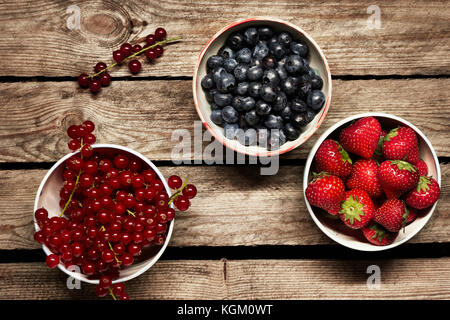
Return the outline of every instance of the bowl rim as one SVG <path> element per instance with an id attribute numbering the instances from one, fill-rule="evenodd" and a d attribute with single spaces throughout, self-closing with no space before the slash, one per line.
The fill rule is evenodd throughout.
<path id="1" fill-rule="evenodd" d="M 155 264 L 163 254 L 171 238 L 174 226 L 175 219 L 171 221 L 167 234 L 165 242 L 158 252 L 151 258 L 149 262 L 144 265 L 134 273 L 126 277 L 117 279 L 112 281 L 113 284 L 130 280 L 142 274 Z M 91 146 L 93 149 L 106 148 L 121 150 L 130 153 L 139 158 L 151 167 L 162 181 L 166 191 L 170 198 L 171 194 L 170 189 L 164 177 L 157 167 L 146 157 L 142 155 L 142 154 L 127 147 L 113 144 L 95 144 Z M 35 230 L 39 230 L 39 227 L 35 219 L 34 213 L 38 208 L 39 199 L 42 191 L 48 179 L 59 166 L 65 161 L 74 155 L 78 154 L 81 151 L 75 151 L 64 156 L 57 161 L 48 171 L 42 180 L 37 191 L 34 204 L 33 219 Z M 69 271 L 66 267 L 59 263 L 58 268 L 69 276 L 81 281 L 92 284 L 98 284 L 99 280 L 83 278 L 81 273 Z M 44 245 L 41 246 L 47 256 L 52 253 L 48 247 Z"/>
<path id="2" fill-rule="evenodd" d="M 277 156 L 288 152 L 298 147 L 307 141 L 317 130 L 323 122 L 329 109 L 331 103 L 332 89 L 332 85 L 331 72 L 326 58 L 322 50 L 313 38 L 300 27 L 287 21 L 272 17 L 258 16 L 235 21 L 219 30 L 218 32 L 211 37 L 201 51 L 196 64 L 193 79 L 192 85 L 194 105 L 203 125 L 210 133 L 217 140 L 226 147 L 236 152 L 250 156 L 265 157 Z M 311 42 L 319 54 L 326 71 L 326 76 L 329 86 L 328 85 L 327 97 L 322 113 L 317 123 L 312 129 L 310 133 L 297 143 L 290 147 L 284 150 L 273 150 L 250 152 L 246 146 L 241 150 L 227 143 L 223 134 L 216 133 L 207 122 L 200 109 L 197 91 L 197 82 L 200 65 L 206 52 L 215 40 L 226 31 L 239 25 L 255 21 L 268 21 L 283 24 L 295 30 L 300 33 Z"/>
<path id="3" fill-rule="evenodd" d="M 441 174 L 439 162 L 435 151 L 431 143 L 421 130 L 408 121 L 400 117 L 390 114 L 379 112 L 366 112 L 347 117 L 339 121 L 329 128 L 318 138 L 308 155 L 303 174 L 303 194 L 306 206 L 310 215 L 315 223 L 323 233 L 324 233 L 332 240 L 346 247 L 360 251 L 371 252 L 387 250 L 398 246 L 408 241 L 420 232 L 428 222 L 435 210 L 438 200 L 432 205 L 428 214 L 424 216 L 421 222 L 422 226 L 404 238 L 399 241 L 386 246 L 379 246 L 373 245 L 364 247 L 350 244 L 342 240 L 340 236 L 333 233 L 326 229 L 320 220 L 316 216 L 308 200 L 307 200 L 305 191 L 308 185 L 308 180 L 309 174 L 314 157 L 319 147 L 325 139 L 338 128 L 356 119 L 372 116 L 373 117 L 382 117 L 395 120 L 411 128 L 423 139 L 430 150 L 436 167 L 436 180 L 440 186 L 441 184 Z"/>

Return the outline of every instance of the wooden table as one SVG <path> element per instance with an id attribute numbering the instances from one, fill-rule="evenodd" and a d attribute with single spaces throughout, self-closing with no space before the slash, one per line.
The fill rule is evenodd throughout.
<path id="1" fill-rule="evenodd" d="M 395 299 L 450 299 L 450 164 L 450 104 L 449 1 L 339 1 L 335 2 L 287 0 L 279 1 L 238 1 L 231 3 L 222 0 L 184 1 L 61 1 L 37 0 L 3 2 L 0 6 L 0 101 L 0 170 L 0 299 L 73 299 L 94 298 L 93 286 L 83 285 L 81 290 L 67 290 L 65 273 L 45 267 L 43 250 L 33 241 L 32 213 L 34 197 L 40 181 L 54 162 L 67 153 L 65 130 L 69 124 L 90 118 L 98 125 L 97 136 L 100 142 L 124 145 L 139 151 L 152 160 L 166 174 L 190 175 L 200 192 L 189 213 L 178 215 L 169 248 L 158 263 L 143 275 L 127 283 L 130 296 L 135 299 Z M 333 76 L 333 96 L 330 110 L 318 132 L 305 144 L 281 158 L 281 167 L 277 176 L 260 176 L 258 166 L 190 165 L 175 166 L 170 160 L 172 147 L 171 134 L 174 129 L 183 128 L 193 131 L 193 122 L 198 119 L 192 100 L 191 84 L 194 65 L 201 49 L 210 37 L 225 24 L 250 16 L 275 16 L 299 25 L 314 37 L 327 56 Z M 316 227 L 306 210 L 302 193 L 302 172 L 308 152 L 321 133 L 337 121 L 347 116 L 368 111 L 382 111 L 402 117 L 418 126 L 431 141 L 439 157 L 442 173 L 442 195 L 432 218 L 425 228 L 407 244 L 383 253 L 362 253 L 343 248 L 330 240 Z M 130 77 L 125 67 L 114 71 L 111 87 L 94 96 L 78 87 L 75 80 L 79 74 L 90 70 L 97 61 L 109 61 L 112 51 L 124 42 L 140 38 L 153 31 L 158 26 L 164 26 L 172 36 L 183 36 L 183 42 L 168 47 L 162 59 L 150 66 L 145 64 L 140 75 Z M 381 267 L 381 286 L 379 290 L 369 290 L 366 285 L 367 269 L 371 264 Z M 369 6 L 376 4 L 381 10 L 381 29 L 370 29 L 367 24 Z M 72 3 L 81 9 L 81 29 L 69 29 L 66 21 L 74 15 L 65 11 Z"/>

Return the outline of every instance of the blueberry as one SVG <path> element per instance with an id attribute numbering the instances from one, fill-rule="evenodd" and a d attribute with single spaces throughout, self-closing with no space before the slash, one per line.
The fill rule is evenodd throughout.
<path id="1" fill-rule="evenodd" d="M 242 81 L 246 80 L 248 71 L 248 65 L 240 63 L 241 64 L 238 64 L 234 70 L 234 75 L 237 81 Z"/>
<path id="2" fill-rule="evenodd" d="M 205 92 L 205 96 L 208 102 L 210 102 L 210 103 L 214 101 L 214 98 L 215 94 L 219 91 L 215 88 L 214 88 L 210 90 Z"/>
<path id="3" fill-rule="evenodd" d="M 258 29 L 258 35 L 260 40 L 266 40 L 270 39 L 273 35 L 273 31 L 270 27 L 266 26 L 263 26 Z"/>
<path id="4" fill-rule="evenodd" d="M 214 86 L 214 82 L 212 74 L 208 73 L 208 74 L 204 76 L 201 82 L 201 85 L 204 90 L 208 90 L 213 88 Z"/>
<path id="5" fill-rule="evenodd" d="M 239 133 L 244 130 L 248 128 L 248 126 L 245 120 L 245 115 L 240 115 L 238 123 L 239 128 L 242 129 L 244 129 L 237 132 Z"/>
<path id="6" fill-rule="evenodd" d="M 316 111 L 321 109 L 325 101 L 325 97 L 323 93 L 319 90 L 314 90 L 309 93 L 309 94 L 306 101 L 307 101 L 307 105 L 312 109 Z"/>
<path id="7" fill-rule="evenodd" d="M 223 73 L 222 73 L 220 78 L 218 82 L 216 84 L 218 90 L 223 93 L 227 93 L 233 90 L 234 90 L 236 81 L 234 76 L 227 72 Z"/>
<path id="8" fill-rule="evenodd" d="M 323 86 L 323 81 L 321 77 L 316 75 L 312 77 L 311 82 L 312 89 L 316 89 L 321 90 Z"/>
<path id="9" fill-rule="evenodd" d="M 266 102 L 262 100 L 258 100 L 255 105 L 255 110 L 256 114 L 260 116 L 264 116 L 270 114 L 270 113 L 272 109 L 271 105 Z"/>
<path id="10" fill-rule="evenodd" d="M 277 94 L 275 90 L 272 86 L 268 85 L 263 85 L 261 88 L 259 93 L 261 98 L 265 101 L 270 103 L 275 101 L 276 97 L 277 99 Z"/>
<path id="11" fill-rule="evenodd" d="M 232 105 L 236 110 L 240 112 L 244 112 L 245 111 L 244 102 L 243 103 L 244 97 L 240 96 L 235 96 L 232 101 Z"/>
<path id="12" fill-rule="evenodd" d="M 287 47 L 289 47 L 292 41 L 292 36 L 287 32 L 281 32 L 278 36 L 278 42 L 284 46 Z"/>
<path id="13" fill-rule="evenodd" d="M 307 77 L 302 76 L 298 85 L 298 89 L 297 92 L 298 96 L 304 100 L 307 98 L 312 89 L 312 85 L 310 81 L 308 80 L 309 76 Z"/>
<path id="14" fill-rule="evenodd" d="M 243 47 L 244 43 L 244 37 L 242 33 L 237 32 L 230 35 L 230 36 L 227 40 L 227 45 L 232 49 L 236 51 L 241 49 Z"/>
<path id="15" fill-rule="evenodd" d="M 277 44 L 275 43 L 278 43 L 278 37 L 276 36 L 274 36 L 270 38 L 267 42 L 267 43 L 270 49 L 271 45 Z"/>
<path id="16" fill-rule="evenodd" d="M 291 109 L 289 105 L 287 105 L 280 113 L 280 115 L 284 121 L 289 121 L 292 113 Z"/>
<path id="17" fill-rule="evenodd" d="M 290 123 L 286 123 L 286 124 L 283 129 L 284 132 L 287 138 L 287 139 L 292 141 L 297 139 L 300 135 L 300 131 L 296 128 Z"/>
<path id="18" fill-rule="evenodd" d="M 316 72 L 311 68 L 308 66 L 308 70 L 303 73 L 307 73 L 311 78 L 315 76 L 316 76 Z"/>
<path id="19" fill-rule="evenodd" d="M 306 113 L 292 113 L 291 117 L 290 119 L 292 124 L 295 128 L 299 129 L 303 127 L 308 123 L 306 115 Z"/>
<path id="20" fill-rule="evenodd" d="M 284 46 L 278 42 L 276 43 L 275 43 L 270 46 L 270 51 L 273 56 L 277 59 L 281 59 L 285 56 L 287 52 Z"/>
<path id="21" fill-rule="evenodd" d="M 272 150 L 278 149 L 279 147 L 285 143 L 286 143 L 287 139 L 284 132 L 280 129 L 281 130 L 272 130 L 268 142 L 268 147 Z"/>
<path id="22" fill-rule="evenodd" d="M 249 84 L 248 93 L 251 97 L 257 98 L 258 96 L 259 98 L 259 94 L 262 87 L 262 83 L 258 82 L 252 82 Z"/>
<path id="23" fill-rule="evenodd" d="M 278 60 L 277 65 L 277 66 L 281 66 L 285 67 L 286 61 L 287 61 L 287 57 L 283 57 L 282 59 Z"/>
<path id="24" fill-rule="evenodd" d="M 248 48 L 241 48 L 236 54 L 235 59 L 239 62 L 243 63 L 248 64 L 251 62 L 252 57 L 252 53 L 250 49 Z"/>
<path id="25" fill-rule="evenodd" d="M 253 126 L 259 123 L 260 119 L 260 118 L 257 114 L 255 110 L 249 110 L 245 115 L 245 119 L 248 125 Z"/>
<path id="26" fill-rule="evenodd" d="M 271 68 L 275 68 L 276 66 L 276 60 L 273 56 L 267 55 L 262 61 L 263 67 L 266 69 Z"/>
<path id="27" fill-rule="evenodd" d="M 253 57 L 258 59 L 261 60 L 269 54 L 269 49 L 266 43 L 264 42 L 260 42 L 262 43 L 257 44 L 254 49 L 253 52 Z"/>
<path id="28" fill-rule="evenodd" d="M 243 107 L 244 111 L 248 111 L 254 108 L 255 106 L 255 99 L 247 96 L 248 97 L 244 97 L 242 101 L 243 103 Z"/>
<path id="29" fill-rule="evenodd" d="M 252 27 L 249 28 L 244 31 L 244 39 L 246 43 L 250 46 L 255 46 L 258 40 L 258 32 L 256 28 Z"/>
<path id="30" fill-rule="evenodd" d="M 256 81 L 262 78 L 263 74 L 263 69 L 259 66 L 254 66 L 250 67 L 247 74 L 247 78 L 252 81 Z"/>
<path id="31" fill-rule="evenodd" d="M 251 146 L 256 145 L 257 141 L 257 133 L 255 129 L 251 128 L 250 128 L 248 129 L 247 129 L 243 132 L 238 134 L 238 141 L 242 144 L 246 146 Z"/>
<path id="32" fill-rule="evenodd" d="M 278 113 L 282 111 L 286 106 L 288 102 L 288 99 L 285 93 L 281 91 L 277 96 L 273 104 L 273 110 Z"/>
<path id="33" fill-rule="evenodd" d="M 264 123 L 268 129 L 280 129 L 282 126 L 283 122 L 282 117 L 271 114 L 269 114 L 266 118 Z"/>
<path id="34" fill-rule="evenodd" d="M 296 42 L 294 41 L 290 43 L 290 48 L 291 52 L 301 56 L 302 57 L 306 57 L 308 53 L 308 47 L 305 43 L 301 42 Z"/>
<path id="35" fill-rule="evenodd" d="M 313 109 L 308 108 L 306 112 L 306 120 L 308 123 L 312 121 L 314 118 L 316 114 Z"/>
<path id="36" fill-rule="evenodd" d="M 227 106 L 223 108 L 221 112 L 222 112 L 222 117 L 225 122 L 230 123 L 236 123 L 239 119 L 239 113 L 231 106 Z"/>
<path id="37" fill-rule="evenodd" d="M 294 112 L 301 113 L 306 112 L 307 108 L 307 104 L 304 101 L 297 97 L 298 98 L 294 98 L 291 102 L 291 110 Z"/>
<path id="38" fill-rule="evenodd" d="M 264 73 L 262 79 L 263 84 L 268 84 L 272 86 L 276 86 L 280 83 L 280 79 L 278 75 L 278 72 L 273 69 L 268 69 L 264 71 Z"/>
<path id="39" fill-rule="evenodd" d="M 234 139 L 236 135 L 239 128 L 238 124 L 234 123 L 233 124 L 227 123 L 225 123 L 224 128 L 224 133 L 226 138 L 230 139 Z"/>
<path id="40" fill-rule="evenodd" d="M 210 106 L 212 110 L 217 110 L 222 108 L 215 103 L 213 101 L 210 105 Z"/>
<path id="41" fill-rule="evenodd" d="M 295 79 L 291 78 L 293 77 L 288 77 L 288 78 L 282 81 L 281 82 L 281 89 L 289 96 L 294 95 L 297 89 Z"/>
<path id="42" fill-rule="evenodd" d="M 227 73 L 225 69 L 222 67 L 220 67 L 216 69 L 212 72 L 213 76 L 213 79 L 216 84 L 219 82 L 222 75 L 222 74 Z"/>
<path id="43" fill-rule="evenodd" d="M 232 73 L 237 65 L 238 65 L 238 62 L 233 58 L 228 58 L 224 60 L 223 65 L 223 66 L 227 72 Z"/>
<path id="44" fill-rule="evenodd" d="M 249 83 L 247 82 L 242 82 L 238 83 L 235 89 L 235 94 L 240 95 L 242 96 L 247 95 L 249 87 Z"/>
<path id="45" fill-rule="evenodd" d="M 276 67 L 275 71 L 277 71 L 278 75 L 280 79 L 280 80 L 284 80 L 287 79 L 288 75 L 286 68 L 284 66 L 280 66 L 280 65 Z"/>
<path id="46" fill-rule="evenodd" d="M 221 110 L 213 110 L 210 117 L 213 122 L 217 125 L 221 126 L 223 122 L 222 114 Z"/>
<path id="47" fill-rule="evenodd" d="M 227 93 L 222 93 L 218 92 L 214 94 L 214 101 L 218 106 L 223 107 L 230 105 L 231 105 L 233 97 L 231 94 Z"/>
<path id="48" fill-rule="evenodd" d="M 234 52 L 231 48 L 227 46 L 224 46 L 219 49 L 218 54 L 219 55 L 223 57 L 223 59 L 234 58 L 235 53 Z"/>
<path id="49" fill-rule="evenodd" d="M 222 66 L 224 61 L 223 57 L 219 55 L 214 55 L 210 57 L 209 57 L 207 61 L 207 67 L 210 69 L 214 69 L 218 68 Z"/>
<path id="50" fill-rule="evenodd" d="M 292 55 L 288 57 L 285 66 L 286 70 L 291 74 L 294 74 L 301 71 L 303 67 L 303 62 L 302 58 L 298 55 Z"/>

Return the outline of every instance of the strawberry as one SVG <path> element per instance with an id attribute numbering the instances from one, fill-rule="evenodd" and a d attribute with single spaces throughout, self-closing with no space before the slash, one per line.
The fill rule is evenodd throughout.
<path id="1" fill-rule="evenodd" d="M 420 176 L 416 167 L 409 163 L 401 160 L 387 160 L 380 164 L 378 173 L 379 179 L 382 187 L 385 192 L 388 199 L 392 198 L 396 198 L 400 196 L 404 193 L 410 190 L 416 186 Z"/>
<path id="2" fill-rule="evenodd" d="M 368 160 L 359 160 L 353 165 L 350 177 L 346 180 L 346 185 L 348 189 L 361 189 L 366 191 L 372 198 L 376 198 L 382 195 L 383 190 L 379 182 L 378 173 L 378 166 L 373 158 Z"/>
<path id="3" fill-rule="evenodd" d="M 374 151 L 373 158 L 374 159 L 379 162 L 383 161 L 384 158 L 383 157 L 382 147 L 384 142 L 384 137 L 389 133 L 384 129 L 382 127 L 381 131 L 377 146 L 376 150 Z"/>
<path id="4" fill-rule="evenodd" d="M 349 227 L 353 229 L 358 229 L 363 227 L 369 223 L 373 216 L 375 209 L 374 205 L 369 195 L 366 191 L 359 189 L 355 189 L 345 192 L 345 196 L 344 200 L 341 204 L 341 208 L 339 212 L 339 216 L 342 221 Z"/>
<path id="5" fill-rule="evenodd" d="M 425 161 L 421 159 L 419 159 L 417 163 L 415 165 L 419 172 L 420 176 L 426 176 L 428 173 L 428 167 Z"/>
<path id="6" fill-rule="evenodd" d="M 305 191 L 306 197 L 310 204 L 316 207 L 322 208 L 332 215 L 337 215 L 339 211 L 340 207 L 340 203 L 344 198 L 345 192 L 345 188 L 344 184 L 340 178 L 329 174 L 324 172 L 320 172 L 322 173 L 317 174 L 313 181 L 311 181 Z"/>
<path id="7" fill-rule="evenodd" d="M 371 243 L 375 245 L 383 246 L 388 245 L 393 243 L 396 238 L 398 234 L 399 233 L 391 233 L 381 226 L 373 222 L 369 224 L 369 225 L 362 228 L 363 233 L 366 239 Z"/>
<path id="8" fill-rule="evenodd" d="M 406 223 L 406 225 L 408 225 L 414 221 L 417 217 L 418 213 L 417 209 L 410 207 L 408 208 L 407 206 L 407 209 L 409 212 L 407 216 Z"/>
<path id="9" fill-rule="evenodd" d="M 385 136 L 383 145 L 382 150 L 385 158 L 391 160 L 403 160 L 408 162 L 412 164 L 416 164 L 420 158 L 419 157 L 419 153 L 418 142 L 417 137 L 413 129 L 406 127 L 400 127 L 393 129 Z"/>
<path id="10" fill-rule="evenodd" d="M 316 165 L 317 171 L 324 171 L 337 176 L 343 178 L 349 175 L 352 169 L 352 162 L 348 154 L 337 141 L 330 139 L 326 139 L 320 146 L 315 156 Z"/>
<path id="11" fill-rule="evenodd" d="M 375 212 L 374 217 L 374 221 L 375 221 L 391 232 L 397 232 L 401 230 L 406 224 L 409 211 L 406 207 L 404 201 L 397 199 L 389 199 L 382 204 Z"/>
<path id="12" fill-rule="evenodd" d="M 348 127 L 342 130 L 340 134 L 340 142 L 344 149 L 350 152 L 360 156 L 367 159 L 371 158 L 374 152 L 377 147 L 381 131 L 381 126 L 377 119 L 373 117 L 366 117 L 358 120 L 354 123 Z"/>
<path id="13" fill-rule="evenodd" d="M 440 189 L 439 185 L 435 179 L 431 177 L 421 176 L 418 183 L 416 188 L 407 194 L 406 199 L 406 203 L 410 206 L 417 209 L 423 209 L 432 206 L 436 202 L 439 197 L 440 193 Z"/>

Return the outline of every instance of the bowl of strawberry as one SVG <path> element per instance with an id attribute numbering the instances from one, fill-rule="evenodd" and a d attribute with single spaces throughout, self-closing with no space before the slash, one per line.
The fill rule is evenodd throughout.
<path id="1" fill-rule="evenodd" d="M 435 209 L 440 192 L 441 174 L 438 159 L 430 142 L 418 128 L 400 117 L 383 113 L 366 113 L 349 117 L 335 124 L 320 137 L 310 152 L 305 167 L 303 184 L 306 206 L 313 220 L 324 233 L 336 242 L 350 248 L 365 251 L 380 251 L 395 247 L 407 241 L 417 234 L 429 220 Z"/>
<path id="2" fill-rule="evenodd" d="M 186 211 L 190 205 L 190 200 L 196 196 L 197 191 L 195 186 L 175 175 L 170 176 L 167 181 L 155 165 L 140 153 L 125 147 L 111 144 L 95 144 L 96 138 L 93 133 L 95 126 L 91 121 L 85 121 L 82 125 L 71 125 L 67 130 L 70 140 L 68 146 L 72 152 L 63 157 L 47 172 L 38 189 L 34 207 L 35 240 L 42 245 L 46 256 L 46 265 L 51 268 L 57 267 L 73 278 L 96 285 L 96 293 L 100 298 L 109 294 L 114 300 L 126 300 L 130 298 L 125 290 L 124 282 L 138 276 L 147 270 L 160 258 L 167 246 L 172 233 L 176 211 Z"/>

